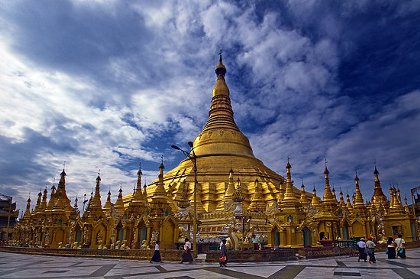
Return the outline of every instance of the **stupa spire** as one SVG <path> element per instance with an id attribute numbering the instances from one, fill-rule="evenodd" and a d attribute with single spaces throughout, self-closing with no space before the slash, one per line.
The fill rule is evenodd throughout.
<path id="1" fill-rule="evenodd" d="M 26 209 L 24 213 L 23 218 L 30 218 L 31 213 L 30 209 L 31 205 L 31 201 L 30 197 L 28 197 L 27 202 L 27 204 Z"/>
<path id="2" fill-rule="evenodd" d="M 374 169 L 373 175 L 374 173 L 374 192 L 371 201 L 377 208 L 381 204 L 385 206 L 386 203 L 387 205 L 387 199 L 384 193 L 383 192 L 379 178 L 379 171 L 377 170 L 376 163 Z"/>
<path id="3" fill-rule="evenodd" d="M 107 195 L 107 198 L 106 203 L 105 203 L 103 208 L 106 210 L 109 210 L 110 209 L 112 205 L 111 199 L 111 195 L 110 188 Z"/>
<path id="4" fill-rule="evenodd" d="M 316 195 L 316 189 L 314 186 L 313 190 L 313 194 L 311 202 L 312 207 L 314 207 L 319 205 L 319 201 Z"/>
<path id="5" fill-rule="evenodd" d="M 223 64 L 221 51 L 219 54 L 219 62 L 216 66 L 215 70 L 216 76 L 216 82 L 213 90 L 211 104 L 209 112 L 209 117 L 201 133 L 194 141 L 193 148 L 198 158 L 202 156 L 213 155 L 237 155 L 255 158 L 252 151 L 248 138 L 241 132 L 235 122 L 233 115 L 234 115 L 231 104 L 230 92 L 225 80 L 226 68 Z"/>
<path id="6" fill-rule="evenodd" d="M 301 193 L 300 197 L 300 201 L 302 205 L 302 206 L 306 207 L 310 202 L 306 194 L 305 187 L 304 183 L 303 185 L 303 180 L 302 178 Z"/>
<path id="7" fill-rule="evenodd" d="M 346 206 L 349 210 L 353 208 L 353 206 L 352 206 L 349 194 L 347 194 L 346 197 Z"/>
<path id="8" fill-rule="evenodd" d="M 233 177 L 233 173 L 234 173 L 232 169 L 230 169 L 229 174 L 229 180 L 228 185 L 225 192 L 224 198 L 225 202 L 227 202 L 231 200 L 233 196 L 235 189 Z"/>
<path id="9" fill-rule="evenodd" d="M 324 190 L 323 201 L 333 201 L 333 197 L 330 186 L 329 181 L 329 171 L 327 167 L 327 161 L 325 161 L 325 168 L 324 172 L 325 182 Z"/>
<path id="10" fill-rule="evenodd" d="M 357 207 L 361 206 L 362 207 L 364 206 L 364 202 L 362 194 L 360 190 L 359 179 L 357 173 L 357 171 L 354 179 L 355 181 L 355 191 L 354 206 Z"/>
<path id="11" fill-rule="evenodd" d="M 298 201 L 294 194 L 293 189 L 291 173 L 291 167 L 292 169 L 289 159 L 289 157 L 287 162 L 286 169 L 286 187 L 284 197 L 281 203 L 284 205 L 287 204 L 292 204 L 294 205 L 298 203 Z"/>

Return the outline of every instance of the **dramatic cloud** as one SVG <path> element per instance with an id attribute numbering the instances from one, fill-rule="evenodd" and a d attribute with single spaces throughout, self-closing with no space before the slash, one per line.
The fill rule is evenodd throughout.
<path id="1" fill-rule="evenodd" d="M 162 154 L 168 171 L 183 158 L 169 148 L 171 144 L 185 144 L 199 133 L 207 118 L 215 76 L 213 71 L 218 51 L 222 48 L 236 121 L 245 134 L 249 136 L 255 155 L 277 172 L 283 175 L 287 157 L 291 158 L 295 183 L 300 184 L 302 178 L 309 189 L 315 187 L 322 192 L 324 160 L 327 159 L 333 185 L 344 192 L 354 192 L 353 176 L 357 168 L 365 198 L 370 198 L 373 186 L 373 166 L 376 161 L 385 188 L 392 184 L 398 185 L 404 194 L 420 182 L 416 168 L 420 163 L 420 134 L 416 124 L 420 119 L 420 35 L 416 27 L 420 25 L 418 1 L 285 1 L 253 1 L 244 3 L 221 1 L 4 1 L 0 2 L 0 123 L 0 192 L 14 196 L 20 208 L 24 208 L 29 191 L 34 200 L 35 193 L 58 176 L 65 160 L 69 195 L 73 199 L 91 193 L 99 168 L 102 176 L 102 197 L 110 189 L 115 197 L 120 186 L 126 194 L 131 191 L 136 180 L 136 170 L 140 161 L 148 182 L 155 179 Z"/>

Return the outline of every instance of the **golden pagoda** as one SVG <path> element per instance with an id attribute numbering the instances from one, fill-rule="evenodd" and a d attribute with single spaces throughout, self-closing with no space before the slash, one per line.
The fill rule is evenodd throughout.
<path id="1" fill-rule="evenodd" d="M 181 243 L 185 237 L 193 238 L 194 217 L 197 216 L 197 238 L 200 246 L 213 243 L 217 245 L 221 238 L 227 238 L 230 249 L 246 249 L 251 247 L 250 238 L 255 235 L 265 247 L 297 247 L 321 245 L 325 241 L 371 236 L 381 239 L 401 232 L 407 242 L 418 239 L 415 217 L 408 207 L 402 205 L 400 192 L 396 187 L 391 187 L 389 202 L 382 190 L 376 165 L 374 172 L 374 194 L 369 202 L 364 202 L 357 173 L 355 179 L 355 191 L 353 202 L 348 194 L 345 202 L 342 191 L 337 201 L 334 188 L 330 189 L 329 170 L 325 164 L 324 175 L 325 181 L 322 199 L 317 196 L 315 187 L 312 194 L 305 191 L 304 185 L 298 190 L 293 183 L 291 162 L 287 161 L 284 177 L 270 169 L 254 156 L 249 140 L 236 125 L 230 99 L 230 92 L 225 80 L 226 69 L 220 53 L 219 62 L 215 67 L 216 81 L 213 91 L 208 120 L 203 129 L 193 141 L 189 155 L 177 167 L 165 173 L 163 159 L 160 165 L 158 178 L 142 188 L 142 172 L 140 168 L 137 174 L 137 183 L 132 193 L 123 196 L 121 187 L 117 200 L 113 204 L 110 191 L 103 208 L 100 197 L 100 175 L 96 179 L 96 185 L 86 209 L 81 215 L 76 204 L 72 207 L 66 193 L 65 184 L 66 174 L 63 170 L 58 188 L 52 187 L 50 200 L 47 204 L 47 190 L 39 194 L 34 211 L 30 213 L 30 198 L 24 215 L 15 228 L 14 241 L 40 247 L 61 247 L 105 249 L 150 249 L 155 241 L 160 240 L 162 249 L 170 249 Z M 195 173 L 194 160 L 197 167 Z"/>

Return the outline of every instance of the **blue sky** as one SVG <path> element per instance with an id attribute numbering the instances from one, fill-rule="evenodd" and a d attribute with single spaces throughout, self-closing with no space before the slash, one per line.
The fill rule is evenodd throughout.
<path id="1" fill-rule="evenodd" d="M 364 198 L 370 198 L 373 191 L 373 168 L 376 161 L 383 187 L 387 194 L 389 185 L 399 186 L 404 197 L 411 188 L 420 184 L 420 31 L 420 1 L 184 1 L 2 1 L 0 8 L 0 192 L 14 196 L 20 208 L 24 208 L 29 192 L 34 202 L 39 190 L 51 185 L 53 178 L 58 176 L 66 160 L 68 196 L 72 199 L 91 193 L 99 168 L 102 176 L 102 199 L 109 188 L 115 200 L 119 187 L 126 193 L 131 192 L 136 181 L 136 171 L 141 160 L 147 181 L 155 180 L 162 153 L 167 171 L 176 166 L 183 156 L 169 147 L 174 143 L 185 147 L 199 133 L 206 121 L 215 79 L 214 66 L 222 49 L 236 122 L 250 140 L 255 155 L 276 172 L 284 175 L 287 156 L 291 158 L 293 179 L 299 187 L 302 178 L 309 191 L 315 186 L 319 195 L 323 189 L 324 158 L 327 158 L 331 181 L 337 191 L 352 194 L 354 190 L 354 175 L 357 168 Z"/>

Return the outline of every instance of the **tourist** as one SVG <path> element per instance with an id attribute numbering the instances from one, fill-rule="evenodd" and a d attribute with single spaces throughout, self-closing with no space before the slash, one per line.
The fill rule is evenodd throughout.
<path id="1" fill-rule="evenodd" d="M 396 251 L 397 257 L 404 258 L 406 258 L 405 247 L 405 241 L 402 237 L 402 234 L 398 234 L 398 236 L 395 240 L 396 247 Z"/>
<path id="2" fill-rule="evenodd" d="M 368 237 L 368 241 L 366 243 L 366 251 L 369 257 L 369 263 L 375 263 L 376 261 L 376 259 L 374 255 L 374 250 L 376 246 L 374 242 L 372 237 Z"/>
<path id="3" fill-rule="evenodd" d="M 155 246 L 154 253 L 150 261 L 150 263 L 155 262 L 157 262 L 162 263 L 161 259 L 160 250 L 160 245 L 159 247 L 160 242 L 161 241 L 157 240 Z"/>
<path id="4" fill-rule="evenodd" d="M 256 235 L 252 235 L 252 239 L 251 240 L 253 244 L 253 249 L 255 250 L 259 250 L 260 248 L 259 243 L 259 239 Z"/>
<path id="5" fill-rule="evenodd" d="M 388 259 L 395 259 L 396 255 L 396 245 L 393 238 L 392 237 L 388 237 L 387 242 L 387 251 Z"/>
<path id="6" fill-rule="evenodd" d="M 193 258 L 191 252 L 191 243 L 188 238 L 185 238 L 184 251 L 182 254 L 182 258 L 180 263 L 187 262 L 191 263 L 193 262 Z"/>
<path id="7" fill-rule="evenodd" d="M 222 245 L 220 250 L 220 257 L 219 259 L 220 267 L 226 267 L 227 265 L 227 254 L 226 239 L 223 239 L 222 241 Z"/>
<path id="8" fill-rule="evenodd" d="M 358 262 L 360 262 L 360 260 L 364 260 L 365 263 L 367 261 L 367 257 L 365 249 L 366 247 L 365 239 L 363 238 L 359 238 L 361 239 L 357 242 L 357 246 L 359 251 L 359 255 Z"/>

